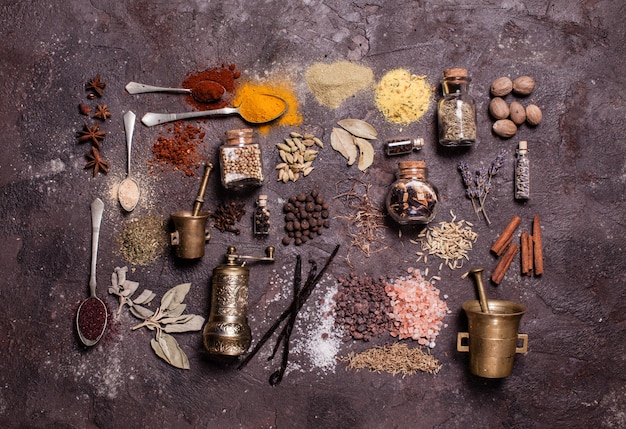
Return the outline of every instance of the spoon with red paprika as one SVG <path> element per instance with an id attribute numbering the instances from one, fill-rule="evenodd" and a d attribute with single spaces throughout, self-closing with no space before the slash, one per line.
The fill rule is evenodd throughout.
<path id="1" fill-rule="evenodd" d="M 89 284 L 90 293 L 90 297 L 83 301 L 79 306 L 76 317 L 76 323 L 78 335 L 80 340 L 84 345 L 89 347 L 95 345 L 102 337 L 106 328 L 108 316 L 106 306 L 102 300 L 96 296 L 96 268 L 98 245 L 100 228 L 104 207 L 104 203 L 97 197 L 91 204 L 92 237 L 91 254 L 91 268 Z"/>
<path id="2" fill-rule="evenodd" d="M 225 92 L 225 87 L 216 81 L 208 80 L 204 80 L 199 82 L 191 88 L 174 88 L 154 86 L 144 84 L 136 82 L 129 82 L 125 88 L 129 94 L 135 94 L 157 92 L 164 92 L 190 94 L 197 102 L 204 103 L 210 103 L 221 99 Z"/>

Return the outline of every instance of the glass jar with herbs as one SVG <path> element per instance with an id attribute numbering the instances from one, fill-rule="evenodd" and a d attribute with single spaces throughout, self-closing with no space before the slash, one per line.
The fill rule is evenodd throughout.
<path id="1" fill-rule="evenodd" d="M 469 86 L 471 79 L 468 75 L 467 70 L 462 68 L 451 68 L 444 70 L 444 76 L 441 82 L 443 96 L 438 103 L 438 121 L 439 143 L 444 146 L 450 147 L 463 146 L 470 146 L 477 142 L 477 132 L 476 109 L 475 103 L 473 99 L 468 93 Z"/>
<path id="2" fill-rule="evenodd" d="M 237 129 L 226 131 L 226 142 L 220 147 L 221 180 L 223 185 L 226 189 L 236 190 L 251 187 L 256 187 L 262 185 L 264 179 L 263 175 L 262 156 L 261 148 L 252 129 Z"/>
<path id="3" fill-rule="evenodd" d="M 392 219 L 401 225 L 417 225 L 426 224 L 431 221 L 435 217 L 439 204 L 439 199 L 436 187 L 427 181 L 427 170 L 425 161 L 404 161 L 398 163 L 397 180 L 392 184 L 387 193 L 385 203 L 387 212 Z"/>

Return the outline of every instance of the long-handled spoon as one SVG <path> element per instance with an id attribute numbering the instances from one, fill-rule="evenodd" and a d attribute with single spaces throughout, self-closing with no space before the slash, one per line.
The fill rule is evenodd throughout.
<path id="1" fill-rule="evenodd" d="M 252 118 L 248 113 L 254 109 L 254 105 L 247 105 L 245 99 L 239 107 L 229 107 L 211 110 L 180 113 L 147 113 L 141 118 L 142 123 L 148 127 L 173 121 L 184 119 L 212 116 L 221 116 L 234 114 L 238 114 L 247 122 L 255 124 L 259 124 L 273 121 L 283 115 L 287 109 L 287 104 L 285 100 L 277 96 L 269 94 L 261 94 L 257 97 L 270 97 L 278 100 L 284 105 L 282 109 L 271 116 L 264 117 L 260 120 L 257 118 Z"/>
<path id="2" fill-rule="evenodd" d="M 128 111 L 124 116 L 124 124 L 126 133 L 127 155 L 127 176 L 120 184 L 118 188 L 118 199 L 123 209 L 129 212 L 135 208 L 139 199 L 140 193 L 138 184 L 135 180 L 131 178 L 131 152 L 134 127 L 136 115 L 132 111 Z"/>
<path id="3" fill-rule="evenodd" d="M 92 241 L 91 250 L 91 265 L 89 285 L 90 292 L 90 296 L 82 302 L 78 309 L 76 317 L 76 325 L 79 338 L 85 346 L 94 346 L 102 337 L 106 328 L 108 316 L 106 307 L 103 301 L 96 296 L 96 270 L 98 246 L 100 228 L 104 207 L 104 203 L 97 197 L 91 204 Z"/>
<path id="4" fill-rule="evenodd" d="M 210 80 L 199 81 L 192 89 L 184 88 L 179 88 L 163 87 L 148 85 L 136 82 L 129 82 L 125 88 L 129 94 L 136 94 L 158 92 L 163 92 L 189 94 L 197 101 L 203 103 L 209 103 L 218 100 L 224 95 L 225 91 L 224 86 L 217 82 Z"/>

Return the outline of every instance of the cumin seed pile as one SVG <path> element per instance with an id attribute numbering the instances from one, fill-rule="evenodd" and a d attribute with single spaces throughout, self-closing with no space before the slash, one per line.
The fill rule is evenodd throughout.
<path id="1" fill-rule="evenodd" d="M 419 371 L 434 374 L 438 373 L 442 366 L 441 366 L 436 358 L 418 348 L 409 349 L 406 344 L 395 343 L 392 345 L 379 346 L 367 350 L 358 354 L 351 352 L 346 358 L 339 358 L 340 361 L 348 363 L 347 369 L 368 369 L 376 373 L 387 372 L 393 375 L 400 374 L 404 377 L 408 375 L 413 375 Z"/>

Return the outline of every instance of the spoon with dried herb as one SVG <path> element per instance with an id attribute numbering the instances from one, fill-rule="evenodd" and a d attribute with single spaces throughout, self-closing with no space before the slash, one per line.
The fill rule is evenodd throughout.
<path id="1" fill-rule="evenodd" d="M 225 87 L 216 81 L 208 80 L 203 80 L 194 85 L 192 88 L 175 88 L 154 86 L 143 84 L 136 82 L 129 82 L 125 88 L 129 94 L 135 94 L 157 92 L 163 92 L 189 94 L 198 102 L 203 103 L 210 103 L 218 100 L 225 94 Z"/>
<path id="2" fill-rule="evenodd" d="M 102 337 L 106 328 L 108 316 L 106 306 L 103 301 L 96 296 L 96 267 L 100 226 L 103 214 L 104 204 L 98 197 L 91 204 L 92 239 L 91 254 L 91 267 L 89 285 L 90 293 L 90 297 L 83 301 L 78 309 L 76 317 L 76 325 L 79 338 L 84 345 L 89 347 L 95 345 Z"/>
<path id="3" fill-rule="evenodd" d="M 124 116 L 124 123 L 126 135 L 127 153 L 127 176 L 120 184 L 118 188 L 118 197 L 121 207 L 128 212 L 133 211 L 138 202 L 140 194 L 138 183 L 130 177 L 131 165 L 131 150 L 134 127 L 136 116 L 132 111 L 128 111 Z"/>

